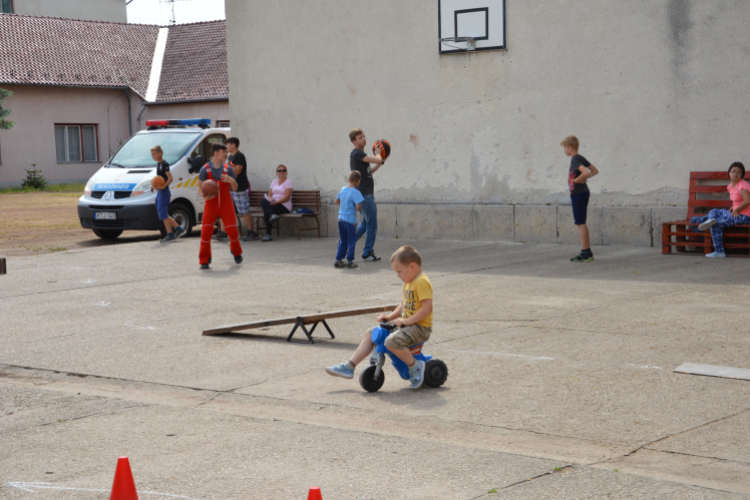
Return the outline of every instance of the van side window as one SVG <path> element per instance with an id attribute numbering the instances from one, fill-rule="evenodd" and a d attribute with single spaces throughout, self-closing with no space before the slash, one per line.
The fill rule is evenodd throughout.
<path id="1" fill-rule="evenodd" d="M 208 162 L 212 156 L 211 151 L 211 145 L 216 142 L 220 142 L 224 143 L 226 140 L 226 136 L 223 134 L 211 134 L 204 139 L 194 150 L 191 154 L 191 159 L 199 155 L 202 157 L 205 162 Z"/>

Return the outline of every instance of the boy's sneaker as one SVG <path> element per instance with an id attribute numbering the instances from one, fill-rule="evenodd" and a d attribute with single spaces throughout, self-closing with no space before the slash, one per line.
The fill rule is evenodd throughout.
<path id="1" fill-rule="evenodd" d="M 713 252 L 705 255 L 708 258 L 724 258 L 726 257 L 726 253 L 722 252 L 721 253 L 717 252 Z"/>
<path id="2" fill-rule="evenodd" d="M 208 263 L 204 264 L 201 264 L 200 267 L 201 270 L 209 270 L 210 268 Z"/>
<path id="3" fill-rule="evenodd" d="M 350 379 L 352 379 L 354 375 L 354 370 L 350 369 L 344 364 L 341 364 L 330 367 L 326 367 L 325 371 L 330 375 Z"/>
<path id="4" fill-rule="evenodd" d="M 410 389 L 417 389 L 421 387 L 424 381 L 425 362 L 421 360 L 416 360 L 417 366 L 413 369 L 409 368 L 410 384 Z"/>
<path id="5" fill-rule="evenodd" d="M 378 257 L 371 251 L 370 253 L 362 255 L 362 259 L 365 261 L 380 261 L 381 259 L 382 258 Z"/>
<path id="6" fill-rule="evenodd" d="M 243 261 L 243 259 L 242 255 L 235 255 L 234 258 L 235 263 L 237 264 L 241 264 Z"/>
<path id="7" fill-rule="evenodd" d="M 176 239 L 180 237 L 185 231 L 183 227 L 182 226 L 178 226 L 174 231 L 174 239 Z"/>
<path id="8" fill-rule="evenodd" d="M 167 243 L 173 241 L 175 238 L 174 233 L 168 233 L 164 238 L 160 240 L 160 243 Z"/>
<path id="9" fill-rule="evenodd" d="M 213 235 L 212 239 L 215 240 L 220 240 L 227 239 L 228 237 L 227 233 L 223 231 L 219 230 Z"/>
<path id="10" fill-rule="evenodd" d="M 571 257 L 571 262 L 590 262 L 594 260 L 594 258 L 593 254 L 587 254 L 589 255 L 581 254 L 577 256 L 572 258 Z"/>
<path id="11" fill-rule="evenodd" d="M 349 269 L 354 269 L 358 268 L 358 264 L 357 263 L 352 261 L 348 261 L 346 265 L 346 268 Z"/>
<path id="12" fill-rule="evenodd" d="M 342 260 L 338 260 L 334 263 L 334 267 L 337 268 L 345 268 L 346 266 L 346 265 Z"/>
<path id="13" fill-rule="evenodd" d="M 699 225 L 698 228 L 701 231 L 705 231 L 717 223 L 717 219 L 709 219 Z"/>
<path id="14" fill-rule="evenodd" d="M 242 240 L 247 242 L 250 241 L 255 241 L 259 239 L 259 237 L 257 233 L 253 231 L 248 231 L 246 235 Z"/>

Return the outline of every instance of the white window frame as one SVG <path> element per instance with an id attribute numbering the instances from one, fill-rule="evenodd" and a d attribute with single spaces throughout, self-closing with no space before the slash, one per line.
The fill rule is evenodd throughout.
<path id="1" fill-rule="evenodd" d="M 58 127 L 62 127 L 64 131 L 65 160 L 61 161 L 57 160 L 57 163 L 95 163 L 99 161 L 98 132 L 98 128 L 97 124 L 78 124 L 60 123 L 55 125 L 55 130 Z M 70 156 L 68 134 L 68 129 L 76 127 L 78 130 L 80 145 L 80 150 L 81 160 L 70 160 Z M 85 152 L 83 128 L 94 128 L 94 158 L 88 158 Z M 56 159 L 57 157 L 57 142 L 56 143 Z M 55 140 L 57 141 L 57 136 L 55 133 Z"/>

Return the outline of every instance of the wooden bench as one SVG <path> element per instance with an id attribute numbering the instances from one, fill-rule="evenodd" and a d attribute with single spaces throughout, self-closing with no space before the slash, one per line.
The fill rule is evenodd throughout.
<path id="1" fill-rule="evenodd" d="M 690 173 L 690 185 L 688 203 L 688 211 L 686 220 L 666 222 L 662 226 L 662 253 L 667 254 L 671 253 L 673 246 L 678 253 L 699 253 L 708 254 L 714 250 L 710 231 L 696 232 L 692 229 L 699 225 L 690 223 L 691 217 L 704 215 L 713 209 L 731 208 L 732 203 L 729 199 L 726 187 L 730 182 L 727 171 L 715 172 L 707 172 L 695 171 Z M 724 245 L 726 249 L 741 249 L 743 255 L 750 255 L 750 225 L 738 225 L 724 229 Z"/>
<path id="2" fill-rule="evenodd" d="M 335 338 L 334 334 L 326 321 L 331 319 L 378 313 L 390 312 L 397 308 L 399 304 L 394 304 L 374 307 L 329 312 L 303 316 L 280 318 L 241 324 L 223 326 L 202 332 L 203 336 L 226 334 L 247 330 L 289 324 L 294 325 L 286 341 L 290 341 L 298 328 L 301 328 L 306 335 L 310 343 L 314 343 L 312 335 L 318 324 L 322 323 L 329 333 L 331 338 Z M 305 326 L 312 324 L 312 328 L 309 331 Z"/>
<path id="3" fill-rule="evenodd" d="M 292 204 L 292 213 L 286 214 L 281 214 L 279 218 L 291 218 L 296 219 L 296 234 L 300 240 L 302 231 L 313 231 L 317 230 L 319 239 L 321 237 L 319 217 L 321 213 L 321 200 L 319 191 L 306 191 L 294 190 L 291 198 Z M 251 192 L 250 197 L 250 208 L 252 217 L 256 219 L 263 219 L 263 213 L 261 202 L 267 192 Z M 316 222 L 316 227 L 300 227 L 300 219 L 314 219 Z M 300 208 L 307 208 L 314 213 L 303 214 L 293 213 Z M 277 235 L 279 237 L 279 222 L 275 224 Z M 259 223 L 256 223 L 256 227 L 260 229 Z M 267 232 L 269 228 L 265 228 Z"/>

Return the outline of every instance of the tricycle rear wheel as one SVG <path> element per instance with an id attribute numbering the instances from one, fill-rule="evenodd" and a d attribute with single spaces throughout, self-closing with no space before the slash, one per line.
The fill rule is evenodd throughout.
<path id="1" fill-rule="evenodd" d="M 385 377 L 382 368 L 380 372 L 379 377 L 375 380 L 375 371 L 377 367 L 376 365 L 370 365 L 360 373 L 359 381 L 362 388 L 369 392 L 377 392 L 381 388 L 384 383 Z"/>

